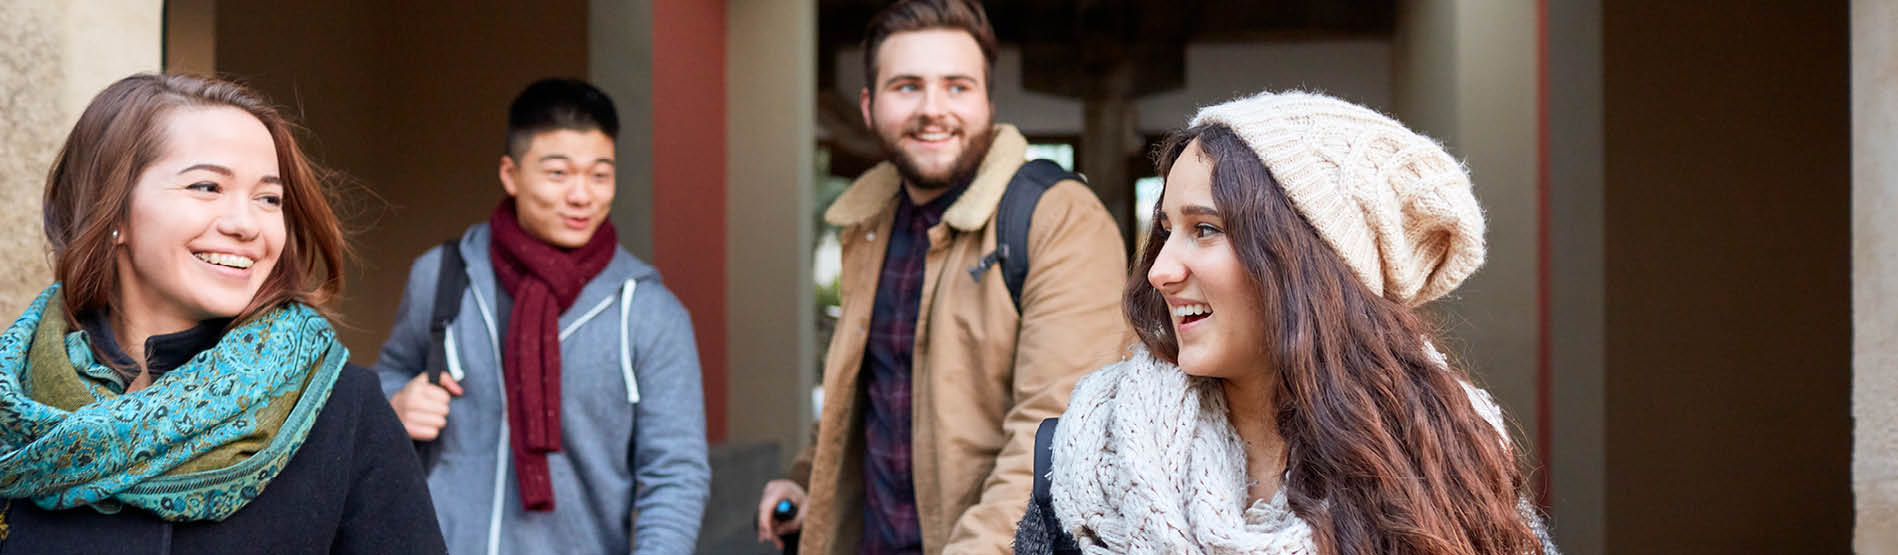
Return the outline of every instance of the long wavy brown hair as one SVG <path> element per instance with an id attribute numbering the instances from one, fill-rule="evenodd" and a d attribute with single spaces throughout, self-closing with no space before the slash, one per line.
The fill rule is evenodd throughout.
<path id="1" fill-rule="evenodd" d="M 279 261 L 245 310 L 231 321 L 232 327 L 290 301 L 309 305 L 334 319 L 329 305 L 341 294 L 347 245 L 325 181 L 327 173 L 300 149 L 291 121 L 261 95 L 239 84 L 211 78 L 174 74 L 135 74 L 111 84 L 95 96 L 79 118 L 49 170 L 44 193 L 43 230 L 52 249 L 55 278 L 64 284 L 61 293 L 69 320 L 90 310 L 109 310 L 116 300 L 118 279 L 112 230 L 124 224 L 129 212 L 132 189 L 141 174 L 165 153 L 165 117 L 183 108 L 230 107 L 246 111 L 262 123 L 273 140 L 285 194 L 283 207 L 287 236 Z"/>
<path id="2" fill-rule="evenodd" d="M 1284 487 L 1291 509 L 1313 527 L 1321 554 L 1515 554 L 1540 552 L 1540 545 L 1518 506 L 1525 493 L 1523 474 L 1504 436 L 1478 413 L 1462 387 L 1468 376 L 1460 369 L 1442 367 L 1433 351 L 1434 326 L 1407 306 L 1381 296 L 1364 286 L 1294 207 L 1264 164 L 1230 129 L 1214 123 L 1175 133 L 1154 154 L 1162 177 L 1195 139 L 1212 166 L 1211 191 L 1230 243 L 1262 301 L 1268 362 L 1278 372 L 1276 424 L 1286 444 L 1287 478 Z M 1152 354 L 1176 362 L 1178 347 L 1164 298 L 1146 279 L 1169 233 L 1155 224 L 1126 285 L 1123 312 Z"/>

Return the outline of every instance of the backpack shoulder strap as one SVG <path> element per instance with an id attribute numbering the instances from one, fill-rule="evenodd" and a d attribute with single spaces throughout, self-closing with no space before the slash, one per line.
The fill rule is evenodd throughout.
<path id="1" fill-rule="evenodd" d="M 440 377 L 446 367 L 445 337 L 447 328 L 458 315 L 462 293 L 468 285 L 464 262 L 459 251 L 457 238 L 442 242 L 437 288 L 429 322 L 429 329 L 431 345 L 429 359 L 426 364 L 430 383 L 440 384 Z"/>
<path id="2" fill-rule="evenodd" d="M 430 344 L 425 365 L 428 383 L 440 385 L 442 376 L 447 366 L 446 337 L 447 328 L 459 314 L 461 294 L 468 285 L 464 262 L 459 251 L 457 238 L 442 242 L 437 285 L 429 323 Z M 425 473 L 431 472 L 440 454 L 440 448 L 437 441 L 414 440 L 413 443 Z"/>
<path id="3" fill-rule="evenodd" d="M 1051 509 L 1051 467 L 1052 445 L 1059 418 L 1045 418 L 1040 424 L 1035 435 L 1033 489 L 1032 502 Z"/>
<path id="4" fill-rule="evenodd" d="M 1084 180 L 1080 175 L 1066 171 L 1051 160 L 1030 160 L 1018 170 L 1007 186 L 996 215 L 997 237 L 997 252 L 1005 283 L 1018 312 L 1021 308 L 1021 293 L 1029 268 L 1029 234 L 1035 209 L 1041 196 L 1056 183 L 1067 179 Z"/>
<path id="5" fill-rule="evenodd" d="M 1042 421 L 1035 436 L 1033 489 L 1026 518 L 1040 517 L 1039 530 L 1050 538 L 1049 546 L 1053 555 L 1079 555 L 1083 553 L 1073 536 L 1065 531 L 1054 509 L 1051 491 L 1052 445 L 1058 424 L 1059 418 L 1049 418 Z M 1030 528 L 1025 522 L 1021 528 Z"/>

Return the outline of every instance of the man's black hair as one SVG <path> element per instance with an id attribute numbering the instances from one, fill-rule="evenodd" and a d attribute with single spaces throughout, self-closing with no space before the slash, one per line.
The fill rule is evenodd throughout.
<path id="1" fill-rule="evenodd" d="M 509 108 L 507 140 L 505 154 L 518 159 L 529 148 L 532 138 L 536 134 L 554 130 L 599 131 L 616 140 L 619 124 L 615 108 L 610 98 L 600 90 L 581 80 L 566 78 L 547 78 L 530 84 L 513 100 Z"/>

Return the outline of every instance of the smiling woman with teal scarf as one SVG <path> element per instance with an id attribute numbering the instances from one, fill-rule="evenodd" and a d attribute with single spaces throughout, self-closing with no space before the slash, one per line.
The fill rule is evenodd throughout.
<path id="1" fill-rule="evenodd" d="M 141 74 L 114 83 L 92 99 L 48 173 L 43 214 L 57 279 L 0 336 L 0 553 L 437 553 L 445 550 L 417 459 L 371 372 L 347 363 L 348 351 L 338 340 L 324 309 L 341 289 L 342 232 L 325 196 L 319 173 L 301 151 L 285 118 L 258 95 L 234 83 L 185 76 Z"/>

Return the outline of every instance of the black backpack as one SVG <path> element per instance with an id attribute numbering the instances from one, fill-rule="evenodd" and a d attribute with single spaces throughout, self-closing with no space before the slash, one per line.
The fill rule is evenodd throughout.
<path id="1" fill-rule="evenodd" d="M 978 283 L 990 267 L 1000 263 L 1004 280 L 1018 313 L 1021 308 L 1021 292 L 1029 267 L 1029 233 L 1035 209 L 1041 196 L 1056 183 L 1065 180 L 1085 181 L 1081 175 L 1067 171 L 1050 160 L 1031 160 L 1022 165 L 1007 185 L 996 214 L 997 247 L 967 271 Z"/>

